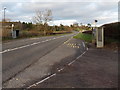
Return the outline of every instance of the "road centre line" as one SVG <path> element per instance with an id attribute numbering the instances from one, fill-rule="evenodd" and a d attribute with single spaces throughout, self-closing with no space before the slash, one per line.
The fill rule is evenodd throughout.
<path id="1" fill-rule="evenodd" d="M 31 46 L 35 45 L 46 42 L 60 38 L 67 36 L 66 34 L 65 36 L 55 37 L 57 38 L 48 39 L 44 41 L 34 43 L 22 46 L 10 49 L 6 49 L 6 50 L 0 52 L 1 53 L 5 53 L 11 51 L 17 50 L 20 49 Z"/>

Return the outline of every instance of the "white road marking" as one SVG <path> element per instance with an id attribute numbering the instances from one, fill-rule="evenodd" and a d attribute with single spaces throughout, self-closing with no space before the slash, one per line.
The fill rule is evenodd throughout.
<path id="1" fill-rule="evenodd" d="M 33 46 L 31 45 L 36 45 L 38 43 L 33 43 L 29 45 Z"/>
<path id="2" fill-rule="evenodd" d="M 70 65 L 76 61 L 77 60 L 74 60 L 67 65 Z"/>
<path id="3" fill-rule="evenodd" d="M 88 46 L 87 49 L 88 51 Z"/>
<path id="4" fill-rule="evenodd" d="M 41 83 L 42 83 L 47 80 L 56 75 L 56 73 L 53 74 L 42 80 L 36 83 L 31 85 L 28 87 L 26 88 L 28 89 Z M 76 61 L 78 59 L 83 56 L 86 52 L 87 51 L 84 52 L 79 56 L 78 57 L 68 64 L 69 65 L 70 65 Z M 65 69 L 63 68 L 62 68 L 57 71 L 59 72 L 61 71 Z"/>
<path id="5" fill-rule="evenodd" d="M 53 74 L 40 81 L 34 84 L 33 84 L 26 88 L 28 89 L 34 86 L 36 86 L 41 83 L 47 80 L 56 75 L 56 73 Z M 62 68 L 58 70 L 58 72 L 62 71 L 64 68 Z"/>
<path id="6" fill-rule="evenodd" d="M 46 78 L 36 83 L 36 85 L 37 85 L 43 82 L 56 75 L 56 73 L 53 74 Z"/>
<path id="7" fill-rule="evenodd" d="M 62 68 L 58 70 L 58 72 L 62 71 L 64 68 Z"/>
<path id="8" fill-rule="evenodd" d="M 10 49 L 6 49 L 6 50 L 0 52 L 1 53 L 5 53 L 11 51 L 12 51 L 20 49 L 31 46 L 35 45 L 46 42 L 59 38 L 65 37 L 66 35 L 65 36 L 55 37 L 57 38 L 48 39 L 44 41 L 34 43 L 22 46 Z"/>
<path id="9" fill-rule="evenodd" d="M 84 52 L 74 60 L 68 64 L 70 66 L 72 64 L 78 59 L 83 56 L 86 52 L 87 51 Z"/>
<path id="10" fill-rule="evenodd" d="M 48 40 L 45 40 L 46 43 Z"/>
<path id="11" fill-rule="evenodd" d="M 82 43 L 85 48 L 85 43 L 83 41 Z"/>
<path id="12" fill-rule="evenodd" d="M 26 88 L 28 89 L 34 86 L 36 86 L 36 84 L 34 84 L 28 87 Z"/>
<path id="13" fill-rule="evenodd" d="M 30 38 L 30 40 L 36 39 L 40 39 L 38 38 Z"/>
<path id="14" fill-rule="evenodd" d="M 55 39 L 57 38 L 52 38 Z"/>
<path id="15" fill-rule="evenodd" d="M 49 42 L 51 39 L 48 39 Z"/>
<path id="16" fill-rule="evenodd" d="M 26 88 L 28 89 L 39 84 L 43 82 L 56 75 L 56 73 L 53 74 L 42 80 L 32 85 L 31 85 L 28 87 Z"/>
<path id="17" fill-rule="evenodd" d="M 68 43 L 69 44 L 68 42 L 72 39 L 71 38 L 69 39 L 68 40 L 64 42 L 64 44 Z"/>
<path id="18" fill-rule="evenodd" d="M 42 41 L 42 43 L 45 42 L 47 41 Z"/>

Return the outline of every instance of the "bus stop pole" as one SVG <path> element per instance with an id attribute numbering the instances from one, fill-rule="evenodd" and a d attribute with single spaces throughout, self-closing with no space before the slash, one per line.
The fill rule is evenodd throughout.
<path id="1" fill-rule="evenodd" d="M 97 27 L 96 29 L 96 23 L 99 21 L 95 20 L 94 22 L 94 26 L 92 30 L 92 42 L 95 46 L 96 44 L 96 31 Z"/>

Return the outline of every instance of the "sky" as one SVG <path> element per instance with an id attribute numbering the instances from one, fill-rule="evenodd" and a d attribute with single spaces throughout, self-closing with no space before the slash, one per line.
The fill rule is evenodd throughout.
<path id="1" fill-rule="evenodd" d="M 34 21 L 32 20 L 33 16 L 35 16 L 35 12 L 36 10 L 40 10 L 51 9 L 52 11 L 52 13 L 53 21 L 49 23 L 51 24 L 56 25 L 62 24 L 65 25 L 69 25 L 75 22 L 82 23 L 82 24 L 86 24 L 91 23 L 89 24 L 94 24 L 94 20 L 98 20 L 97 25 L 102 25 L 108 23 L 117 22 L 118 20 L 118 1 L 120 0 L 59 0 L 61 1 L 55 0 L 18 0 L 2 0 L 1 5 L 0 3 L 1 8 L 0 12 L 1 16 L 0 17 L 2 20 L 3 16 L 3 12 L 4 12 L 3 8 L 6 7 L 6 18 L 10 19 L 12 21 L 30 22 Z"/>

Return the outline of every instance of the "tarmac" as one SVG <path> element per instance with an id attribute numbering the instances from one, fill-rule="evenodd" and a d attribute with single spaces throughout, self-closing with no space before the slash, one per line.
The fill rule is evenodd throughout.
<path id="1" fill-rule="evenodd" d="M 71 38 L 69 39 L 57 47 L 53 50 L 48 53 L 42 57 L 37 61 L 22 71 L 20 72 L 12 78 L 3 84 L 3 88 L 26 88 L 34 86 L 34 83 L 40 83 L 44 82 L 47 78 L 49 78 L 53 76 L 58 72 L 62 71 L 63 68 L 67 65 L 68 65 L 72 64 L 75 58 L 78 57 L 83 54 L 86 50 L 86 49 L 85 45 L 83 41 Z M 39 53 L 38 53 L 39 55 L 41 54 Z M 47 49 L 46 47 L 45 50 Z"/>
<path id="2" fill-rule="evenodd" d="M 90 46 L 89 44 L 89 49 L 81 56 L 75 60 L 70 65 L 66 65 L 63 69 L 56 73 L 52 75 L 48 78 L 43 79 L 42 83 L 41 81 L 40 81 L 33 85 L 31 88 L 118 88 L 118 51 L 113 51 L 105 49 L 100 48 L 96 48 L 91 44 Z M 63 63 L 62 61 L 61 63 Z M 59 64 L 60 66 L 60 63 Z M 54 67 L 55 69 L 55 66 Z"/>
<path id="3" fill-rule="evenodd" d="M 115 51 L 107 49 L 101 48 L 97 48 L 92 44 L 88 44 L 86 48 L 86 46 L 83 41 L 75 39 L 74 40 L 73 38 L 63 43 L 65 44 L 61 45 L 57 48 L 48 54 L 38 60 L 38 62 L 37 62 L 30 67 L 26 69 L 22 72 L 17 75 L 8 82 L 4 84 L 4 89 L 7 88 L 25 88 L 29 89 L 38 88 L 117 88 L 118 86 L 118 51 Z"/>

